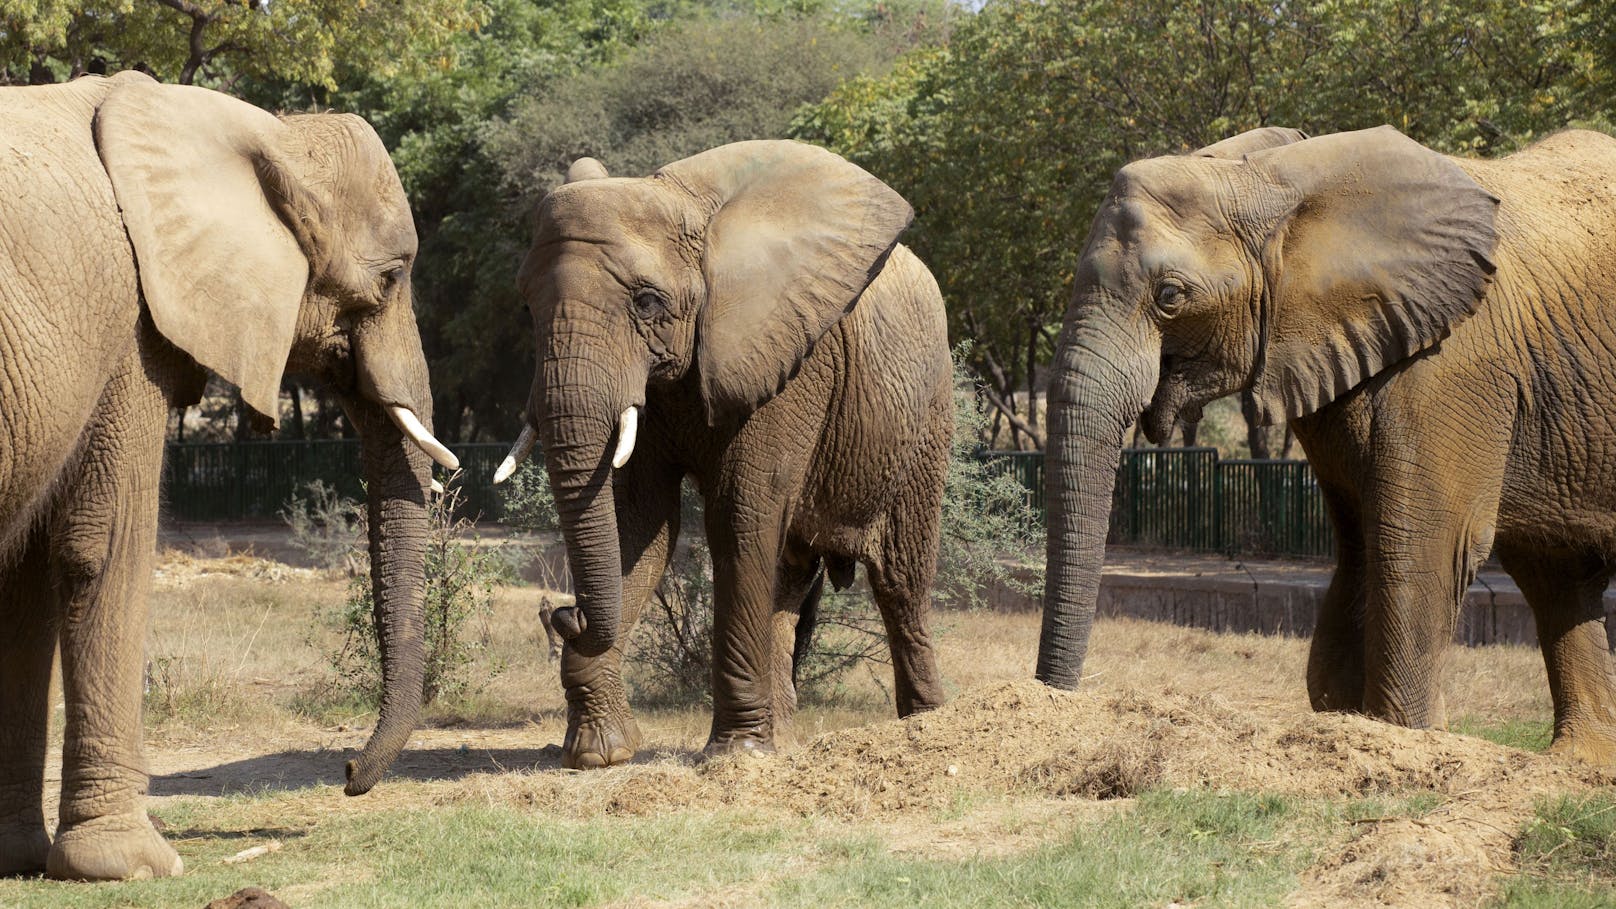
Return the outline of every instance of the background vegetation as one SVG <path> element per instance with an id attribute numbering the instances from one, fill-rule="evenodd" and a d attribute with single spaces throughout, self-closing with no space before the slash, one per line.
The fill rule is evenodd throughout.
<path id="1" fill-rule="evenodd" d="M 945 0 L 24 0 L 0 0 L 0 81 L 23 84 L 140 67 L 167 81 L 204 83 L 278 109 L 338 108 L 366 115 L 388 143 L 414 204 L 423 247 L 416 271 L 419 318 L 433 376 L 439 434 L 451 442 L 510 438 L 532 376 L 530 339 L 513 283 L 533 202 L 577 155 L 595 155 L 617 174 L 636 175 L 702 149 L 741 138 L 792 136 L 828 145 L 888 181 L 916 205 L 917 222 L 906 238 L 940 278 L 955 335 L 975 341 L 969 361 L 991 415 L 981 439 L 1004 447 L 1038 447 L 1042 440 L 1035 393 L 1061 317 L 1085 228 L 1116 167 L 1139 156 L 1188 150 L 1256 125 L 1289 124 L 1315 134 L 1387 123 L 1440 150 L 1495 156 L 1567 125 L 1610 124 L 1616 102 L 1616 4 L 1609 0 L 1526 2 L 1511 0 L 990 0 L 980 6 Z M 287 435 L 341 435 L 342 419 L 316 389 L 289 381 Z M 1245 426 L 1227 406 L 1208 440 L 1232 453 L 1278 454 L 1284 431 Z M 228 402 L 212 404 L 187 437 L 229 436 L 234 426 Z"/>

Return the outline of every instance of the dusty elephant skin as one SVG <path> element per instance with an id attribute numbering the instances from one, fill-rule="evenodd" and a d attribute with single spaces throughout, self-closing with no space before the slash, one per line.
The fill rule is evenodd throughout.
<path id="1" fill-rule="evenodd" d="M 363 754 L 350 767 L 350 793 L 368 789 L 402 747 L 419 714 L 423 656 L 421 613 L 428 462 L 422 448 L 453 461 L 424 428 L 431 420 L 426 367 L 411 309 L 409 272 L 417 241 L 405 196 L 379 139 L 361 119 L 335 115 L 277 117 L 219 93 L 128 73 L 52 86 L 0 89 L 0 200 L 0 531 L 0 873 L 46 873 L 61 878 L 114 879 L 178 874 L 183 863 L 150 823 L 141 803 L 147 784 L 141 741 L 142 665 L 167 410 L 197 401 L 208 367 L 239 387 L 260 428 L 274 425 L 283 370 L 316 376 L 335 390 L 362 437 L 372 531 L 371 550 L 386 688 L 381 719 Z M 52 653 L 60 644 L 66 715 L 59 827 L 48 836 L 42 806 Z"/>
<path id="2" fill-rule="evenodd" d="M 926 621 L 938 543 L 938 519 L 951 430 L 951 371 L 941 296 L 928 270 L 895 240 L 913 215 L 908 205 L 881 181 L 831 153 L 798 142 L 764 141 L 732 144 L 668 165 L 646 179 L 613 179 L 591 158 L 573 164 L 568 183 L 547 196 L 520 280 L 534 318 L 539 365 L 516 458 L 541 440 L 565 535 L 578 603 L 551 616 L 566 643 L 561 670 L 570 709 L 563 761 L 572 768 L 628 761 L 640 741 L 619 675 L 624 639 L 662 575 L 678 532 L 681 479 L 693 476 L 706 503 L 705 522 L 715 573 L 714 709 L 709 753 L 784 745 L 796 701 L 791 672 L 799 612 L 807 629 L 826 574 L 845 585 L 856 563 L 864 563 L 889 636 L 900 715 L 941 704 L 942 688 Z"/>
<path id="3" fill-rule="evenodd" d="M 1616 139 L 1592 132 L 1565 131 L 1501 161 L 1443 157 L 1383 127 L 1308 139 L 1291 129 L 1255 130 L 1190 155 L 1138 161 L 1119 172 L 1090 232 L 1051 378 L 1048 577 L 1038 677 L 1060 687 L 1077 685 L 1093 614 L 1115 466 L 1124 430 L 1142 410 L 1146 432 L 1157 441 L 1215 397 L 1243 390 L 1267 422 L 1290 418 L 1317 474 L 1338 536 L 1338 564 L 1312 639 L 1307 682 L 1314 709 L 1356 711 L 1415 728 L 1445 724 L 1438 679 L 1461 599 L 1479 563 L 1495 550 L 1533 608 L 1555 706 L 1555 751 L 1601 763 L 1616 763 L 1616 691 L 1602 627 L 1602 597 L 1616 553 L 1616 423 L 1616 327 L 1608 309 L 1616 293 Z"/>

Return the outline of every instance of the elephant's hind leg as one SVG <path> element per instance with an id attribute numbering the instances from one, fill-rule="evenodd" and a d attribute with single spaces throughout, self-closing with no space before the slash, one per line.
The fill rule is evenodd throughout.
<path id="1" fill-rule="evenodd" d="M 1603 765 L 1616 764 L 1616 672 L 1608 646 L 1604 624 L 1603 595 L 1613 569 L 1604 559 L 1592 556 L 1501 551 L 1502 563 L 1520 587 L 1534 613 L 1540 646 L 1544 655 L 1555 712 L 1553 752 Z"/>
<path id="2" fill-rule="evenodd" d="M 44 872 L 50 847 L 42 806 L 49 712 L 49 689 L 58 622 L 55 597 L 48 580 L 43 532 L 32 533 L 16 561 L 0 571 L 0 875 Z"/>
<path id="3" fill-rule="evenodd" d="M 929 632 L 930 595 L 936 571 L 940 532 L 939 519 L 944 463 L 924 469 L 890 514 L 878 558 L 865 562 L 871 586 L 884 623 L 892 658 L 898 715 L 904 716 L 941 706 L 945 701 L 939 665 Z"/>
<path id="4" fill-rule="evenodd" d="M 184 869 L 177 852 L 154 830 L 142 805 L 148 782 L 142 747 L 144 645 L 148 624 L 148 592 L 155 539 L 166 401 L 132 356 L 129 366 L 109 384 L 76 473 L 51 524 L 51 569 L 62 603 L 61 651 L 66 714 L 59 827 L 48 860 L 48 874 L 57 878 L 102 880 L 173 876 Z"/>

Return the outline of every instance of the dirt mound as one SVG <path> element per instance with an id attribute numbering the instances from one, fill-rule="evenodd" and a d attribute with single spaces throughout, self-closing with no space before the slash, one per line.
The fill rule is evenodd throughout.
<path id="1" fill-rule="evenodd" d="M 1265 712 L 1237 708 L 1219 698 L 1169 691 L 1160 694 L 1061 692 L 1028 680 L 986 688 L 930 713 L 828 734 L 787 755 L 734 755 L 693 766 L 670 757 L 610 770 L 573 774 L 546 773 L 475 778 L 446 800 L 489 798 L 567 812 L 644 814 L 678 806 L 720 803 L 779 807 L 799 813 L 844 816 L 943 809 L 962 792 L 1026 793 L 1097 798 L 1126 797 L 1151 786 L 1200 787 L 1280 793 L 1297 796 L 1334 796 L 1421 790 L 1452 794 L 1529 781 L 1533 789 L 1569 789 L 1599 781 L 1598 773 L 1481 740 L 1434 731 L 1409 730 L 1350 715 Z"/>

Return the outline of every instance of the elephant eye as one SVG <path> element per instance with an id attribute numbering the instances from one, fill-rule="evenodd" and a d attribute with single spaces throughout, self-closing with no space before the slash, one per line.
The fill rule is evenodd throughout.
<path id="1" fill-rule="evenodd" d="M 653 319 L 665 311 L 666 305 L 660 293 L 651 289 L 643 289 L 635 293 L 632 299 L 632 304 L 635 314 L 642 319 Z"/>
<path id="2" fill-rule="evenodd" d="M 1180 285 L 1170 282 L 1164 282 L 1157 289 L 1155 299 L 1155 306 L 1163 315 L 1172 315 L 1180 309 L 1186 300 L 1186 293 Z"/>

